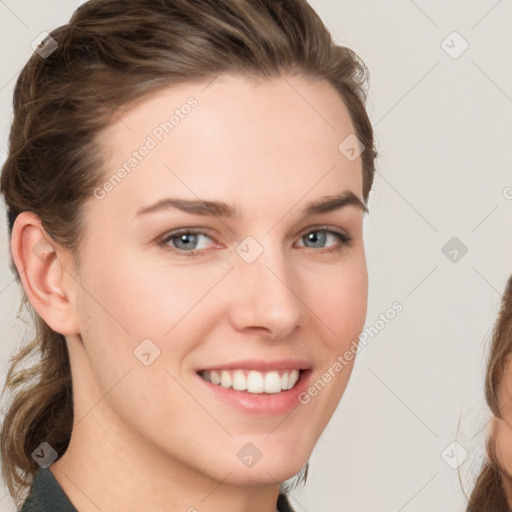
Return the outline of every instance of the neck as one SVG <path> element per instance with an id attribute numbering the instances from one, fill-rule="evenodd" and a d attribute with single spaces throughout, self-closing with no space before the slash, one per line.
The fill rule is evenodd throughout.
<path id="1" fill-rule="evenodd" d="M 222 481 L 214 479 L 163 455 L 124 436 L 123 429 L 114 428 L 111 420 L 103 422 L 90 421 L 97 416 L 91 414 L 79 423 L 73 431 L 67 451 L 49 468 L 74 506 L 81 512 L 111 511 L 136 512 L 147 510 L 154 512 L 195 512 L 205 509 L 214 512 L 275 512 L 279 488 L 279 484 L 259 486 L 230 485 L 228 473 Z"/>

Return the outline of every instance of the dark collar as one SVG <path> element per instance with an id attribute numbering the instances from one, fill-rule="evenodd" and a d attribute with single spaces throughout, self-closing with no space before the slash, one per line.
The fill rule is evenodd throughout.
<path id="1" fill-rule="evenodd" d="M 286 494 L 279 494 L 277 502 L 277 505 L 279 512 L 295 512 L 293 508 L 291 506 L 289 502 Z"/>
<path id="2" fill-rule="evenodd" d="M 41 468 L 35 475 L 30 488 L 30 492 L 22 507 L 19 512 L 78 512 L 68 498 L 58 483 L 50 469 L 45 469 Z"/>

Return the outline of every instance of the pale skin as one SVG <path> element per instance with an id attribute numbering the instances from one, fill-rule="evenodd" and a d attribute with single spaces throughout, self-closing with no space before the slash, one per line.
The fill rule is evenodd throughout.
<path id="1" fill-rule="evenodd" d="M 498 397 L 500 406 L 501 418 L 493 417 L 491 422 L 489 435 L 495 441 L 495 448 L 501 467 L 508 475 L 512 475 L 512 387 L 510 383 L 511 365 L 511 353 L 504 358 L 504 368 L 503 377 L 499 387 Z M 502 475 L 502 483 L 508 505 L 512 510 L 512 478 Z"/>
<path id="2" fill-rule="evenodd" d="M 304 217 L 303 210 L 311 201 L 348 191 L 362 202 L 362 159 L 348 160 L 337 147 L 354 129 L 344 101 L 328 83 L 297 76 L 256 81 L 224 74 L 209 84 L 183 84 L 160 91 L 129 108 L 104 133 L 102 150 L 107 158 L 106 179 L 112 175 L 170 113 L 194 95 L 199 104 L 102 200 L 92 197 L 87 203 L 85 235 L 80 253 L 82 268 L 78 275 L 70 253 L 50 241 L 34 213 L 20 213 L 12 234 L 12 252 L 30 302 L 49 326 L 67 338 L 74 390 L 75 422 L 69 447 L 49 468 L 79 512 L 151 511 L 156 512 L 274 512 L 280 484 L 302 469 L 341 399 L 352 370 L 354 359 L 306 405 L 300 405 L 289 414 L 255 418 L 211 397 L 193 369 L 247 358 L 276 359 L 295 357 L 308 360 L 313 366 L 312 383 L 319 379 L 362 331 L 366 315 L 368 282 L 363 239 L 363 209 L 353 203 L 329 212 Z M 173 208 L 137 217 L 137 210 L 166 197 L 223 201 L 240 210 L 240 218 L 224 218 L 187 213 Z M 178 237 L 164 245 L 157 243 L 179 228 L 191 228 L 202 233 L 194 247 L 200 254 L 186 258 Z M 251 235 L 264 250 L 250 265 L 236 253 L 237 244 Z M 147 367 L 133 355 L 143 339 L 151 339 L 162 353 Z M 264 454 L 257 464 L 248 469 L 235 455 L 249 441 Z M 322 229 L 342 231 L 353 239 L 349 246 Z M 305 235 L 313 232 L 326 238 L 313 244 Z M 32 252 L 33 246 L 48 253 L 43 259 Z"/>

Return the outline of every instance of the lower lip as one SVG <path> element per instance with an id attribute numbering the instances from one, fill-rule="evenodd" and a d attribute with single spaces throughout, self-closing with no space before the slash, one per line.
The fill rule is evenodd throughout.
<path id="1" fill-rule="evenodd" d="M 307 389 L 312 370 L 301 370 L 299 379 L 293 388 L 289 390 L 282 391 L 278 393 L 250 393 L 246 391 L 238 391 L 231 388 L 225 388 L 220 385 L 214 384 L 205 380 L 197 373 L 197 376 L 205 386 L 213 392 L 217 397 L 230 405 L 246 413 L 257 415 L 266 415 L 270 416 L 283 414 L 291 411 L 301 404 L 299 400 L 299 395 Z"/>

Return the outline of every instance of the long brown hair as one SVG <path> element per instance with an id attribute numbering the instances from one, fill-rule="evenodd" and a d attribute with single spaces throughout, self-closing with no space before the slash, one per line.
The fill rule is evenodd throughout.
<path id="1" fill-rule="evenodd" d="M 117 109 L 173 84 L 211 80 L 221 73 L 230 72 L 263 78 L 276 77 L 285 73 L 299 74 L 330 83 L 341 96 L 349 110 L 356 135 L 363 144 L 363 200 L 367 202 L 373 181 L 376 155 L 372 127 L 364 105 L 367 93 L 368 71 L 361 59 L 350 49 L 334 43 L 324 24 L 305 0 L 92 0 L 78 7 L 67 24 L 53 30 L 41 49 L 33 54 L 21 72 L 14 89 L 14 117 L 10 133 L 8 157 L 3 167 L 0 189 L 7 207 L 10 232 L 17 215 L 26 210 L 38 215 L 47 234 L 57 244 L 71 251 L 79 270 L 79 248 L 83 232 L 84 204 L 103 180 L 100 134 L 115 117 Z M 61 455 L 69 444 L 73 421 L 72 383 L 65 337 L 54 331 L 37 315 L 24 294 L 21 307 L 26 306 L 35 323 L 35 337 L 12 358 L 3 392 L 9 390 L 12 396 L 4 418 L 1 439 L 2 473 L 11 496 L 17 501 L 39 468 L 30 454 L 45 440 Z M 19 276 L 11 258 L 11 267 L 19 284 Z M 26 363 L 35 356 L 38 362 L 31 366 Z"/>
<path id="2" fill-rule="evenodd" d="M 485 384 L 485 395 L 488 406 L 495 418 L 502 418 L 502 412 L 505 405 L 499 399 L 500 389 L 507 366 L 507 358 L 512 352 L 512 274 L 509 278 L 502 297 L 501 308 L 493 332 L 486 373 Z M 504 487 L 507 486 L 511 488 L 512 479 L 505 469 L 500 461 L 496 445 L 495 430 L 491 429 L 487 437 L 486 449 L 488 457 L 483 466 L 470 496 L 466 512 L 509 512 L 510 508 L 507 502 Z"/>

